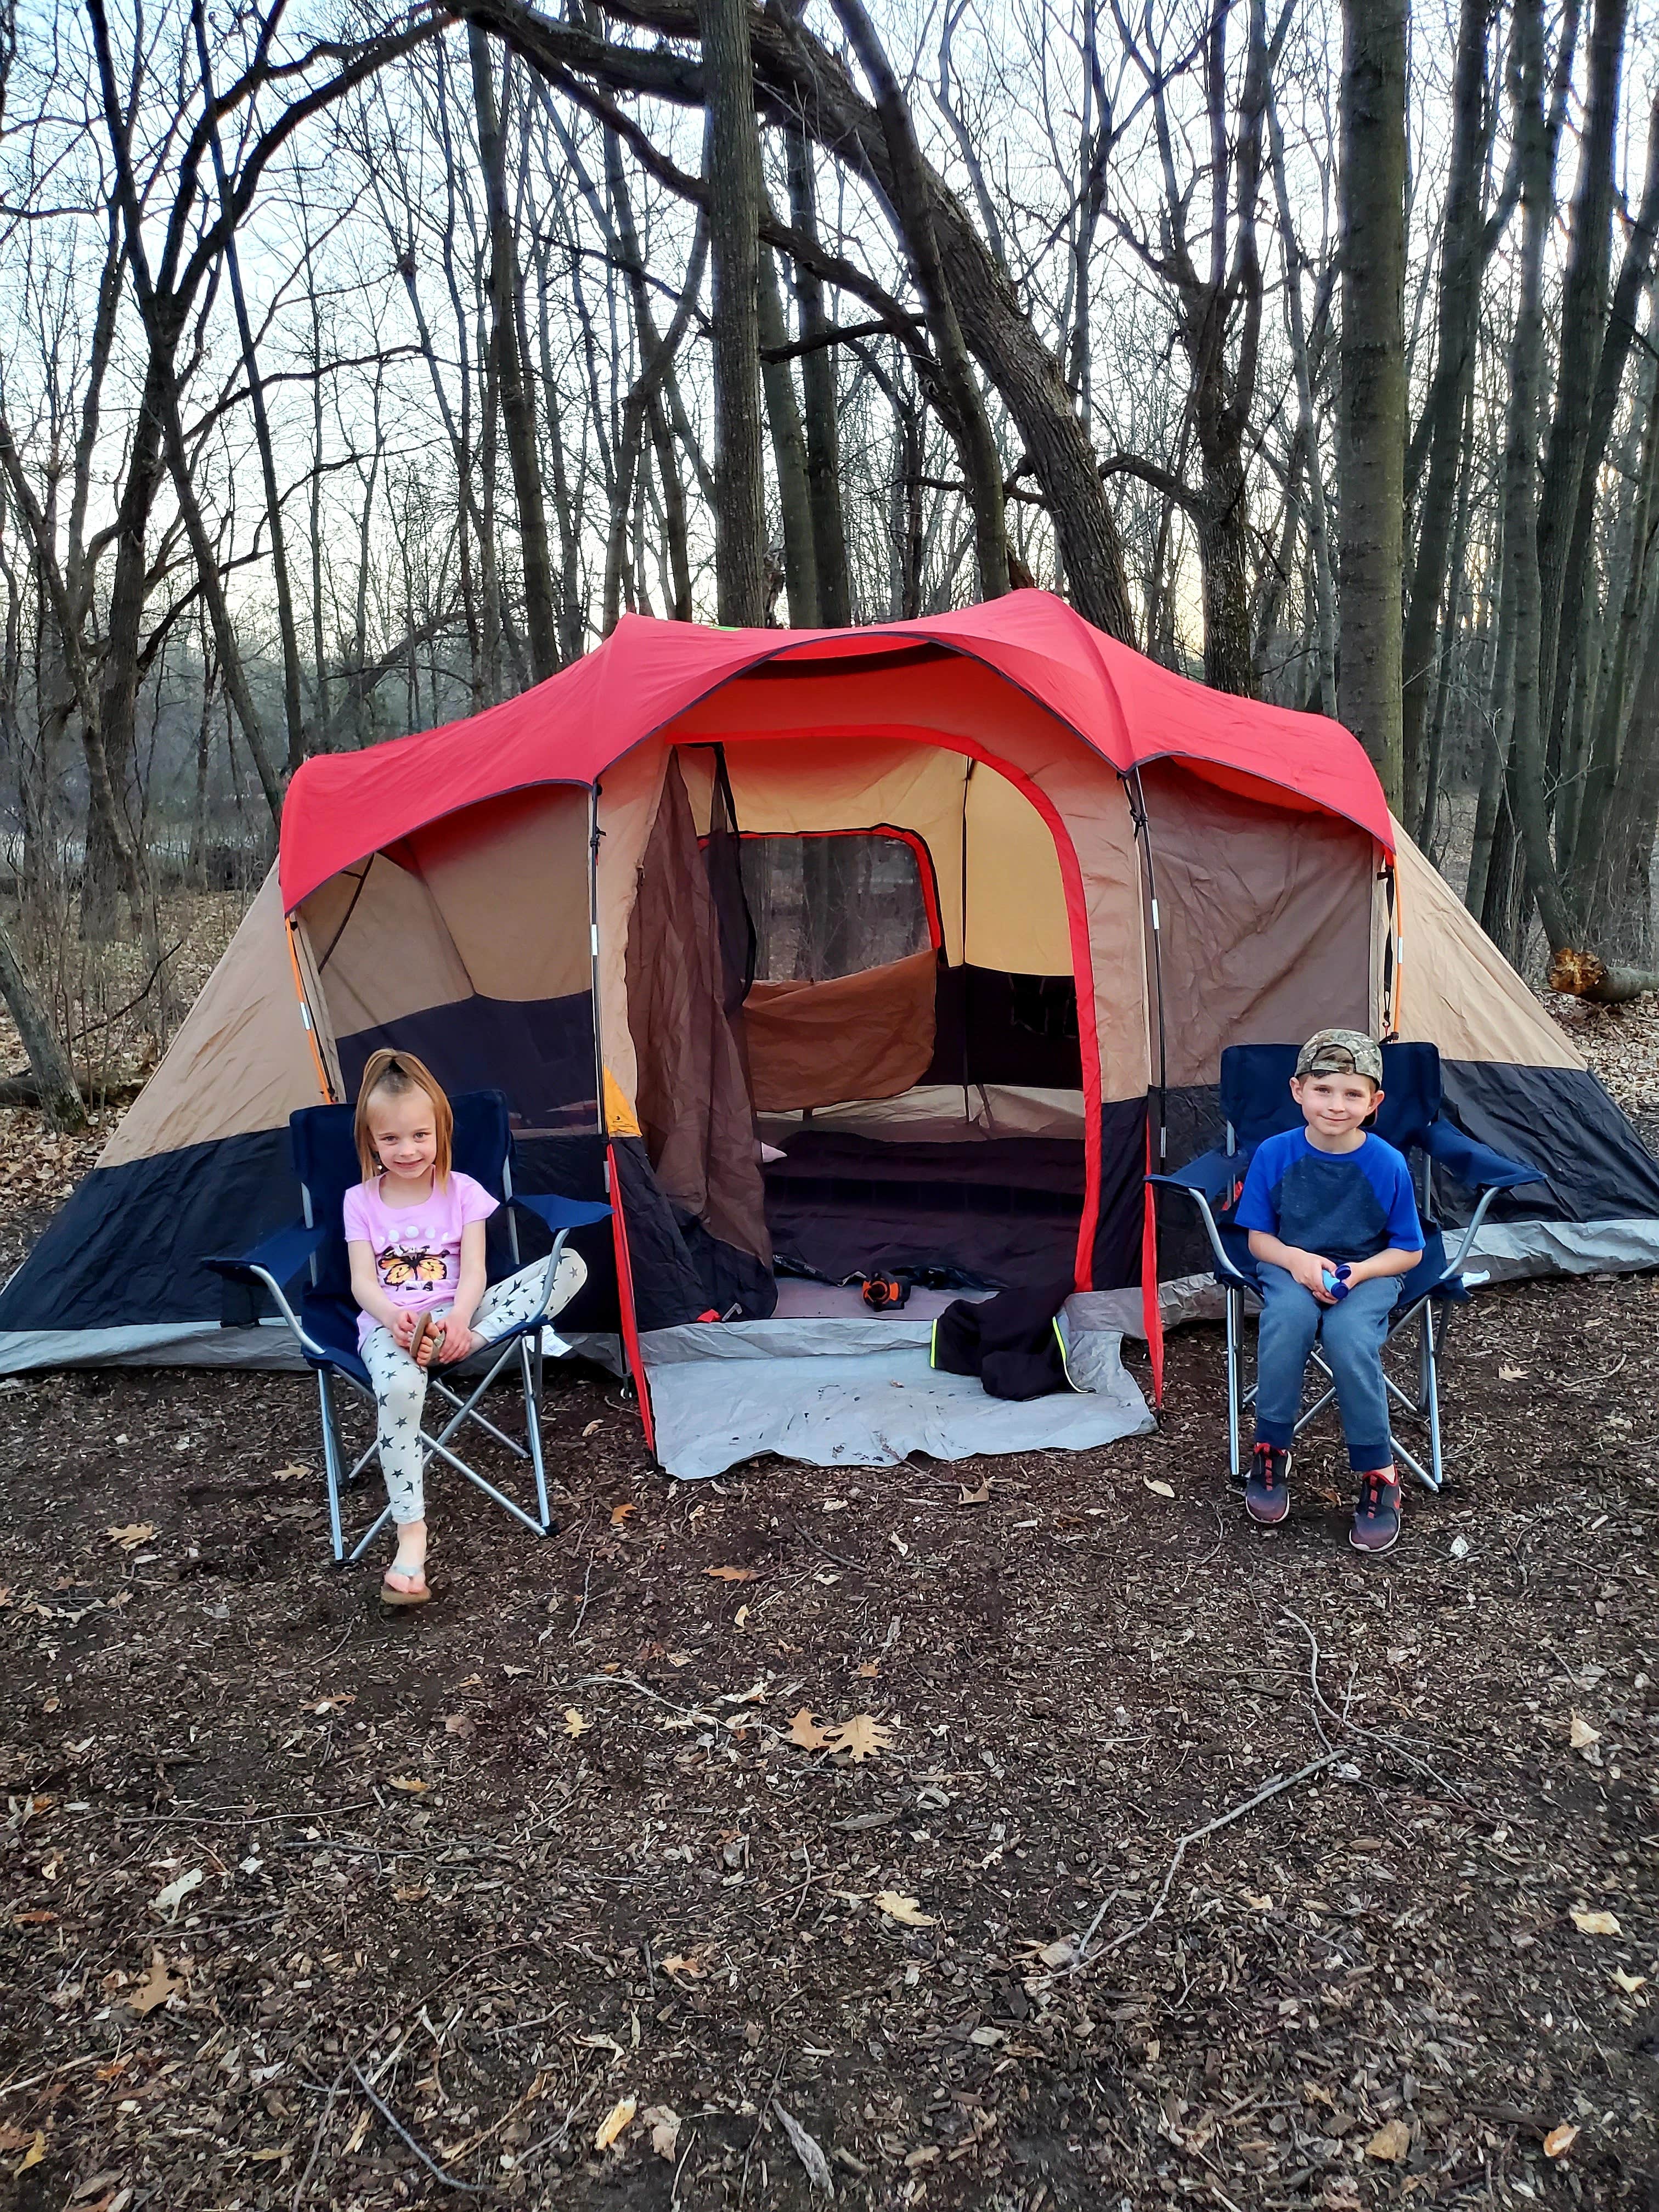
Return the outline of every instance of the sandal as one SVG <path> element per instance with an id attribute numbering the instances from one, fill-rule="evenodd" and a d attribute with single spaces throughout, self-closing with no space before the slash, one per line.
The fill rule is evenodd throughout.
<path id="1" fill-rule="evenodd" d="M 388 1605 L 402 1607 L 417 1606 L 428 1601 L 432 1594 L 426 1583 L 424 1568 L 408 1571 L 393 1566 L 386 1570 L 379 1592 L 381 1601 Z"/>

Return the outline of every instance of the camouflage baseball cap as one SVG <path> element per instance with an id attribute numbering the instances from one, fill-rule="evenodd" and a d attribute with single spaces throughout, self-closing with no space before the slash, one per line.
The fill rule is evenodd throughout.
<path id="1" fill-rule="evenodd" d="M 1300 1078 L 1310 1075 L 1352 1074 L 1364 1077 L 1380 1085 L 1383 1076 L 1380 1047 L 1369 1036 L 1349 1028 L 1327 1028 L 1316 1032 L 1299 1049 L 1295 1073 Z"/>

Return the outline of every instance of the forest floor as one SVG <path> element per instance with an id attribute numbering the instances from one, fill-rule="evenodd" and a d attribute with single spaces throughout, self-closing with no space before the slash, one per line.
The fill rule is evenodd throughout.
<path id="1" fill-rule="evenodd" d="M 1452 1331 L 1445 1376 L 1451 1480 L 1439 1498 L 1412 1494 L 1398 1551 L 1364 1563 L 1346 1547 L 1348 1482 L 1334 1431 L 1298 1457 L 1293 1520 L 1266 1534 L 1245 1522 L 1224 1480 L 1218 1331 L 1173 1338 L 1164 1427 L 1109 1449 L 828 1475 L 772 1460 L 695 1488 L 656 1474 L 614 1383 L 573 1374 L 552 1380 L 547 1433 L 561 1530 L 542 1545 L 439 1488 L 429 1608 L 384 1615 L 368 1570 L 330 1570 L 309 1388 L 296 1377 L 129 1372 L 33 1376 L 0 1386 L 0 2205 L 32 2212 L 396 2207 L 468 2194 L 530 2205 L 723 2207 L 1087 2208 L 1565 2204 L 1659 2209 L 1659 1279 L 1640 1277 L 1510 1286 L 1483 1293 Z M 4 1134 L 3 1245 L 15 1255 L 90 1157 L 14 1115 Z M 1659 1026 L 1650 1006 L 1592 1019 L 1635 1111 L 1659 1114 Z"/>

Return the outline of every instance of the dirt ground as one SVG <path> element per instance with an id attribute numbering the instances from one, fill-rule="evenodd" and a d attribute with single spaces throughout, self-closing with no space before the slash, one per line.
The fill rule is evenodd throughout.
<path id="1" fill-rule="evenodd" d="M 1577 2204 L 1659 2212 L 1659 1279 L 1638 1278 L 1500 1288 L 1459 1317 L 1446 1363 L 1450 1483 L 1437 1500 L 1414 1493 L 1398 1551 L 1367 1564 L 1346 1548 L 1347 1482 L 1334 1430 L 1298 1458 L 1293 1521 L 1267 1534 L 1246 1523 L 1224 1480 L 1218 1330 L 1174 1339 L 1163 1429 L 1105 1451 L 828 1474 L 771 1460 L 697 1488 L 660 1477 L 613 1382 L 558 1376 L 547 1424 L 561 1531 L 544 1544 L 437 1484 L 431 1607 L 383 1616 L 368 1570 L 329 1568 L 310 1386 L 298 1378 L 127 1373 L 0 1384 L 0 2203 L 29 2212 L 398 2207 L 470 2196 L 580 2208 L 848 2206 L 1060 2208 Z M 27 1143 L 16 1115 L 3 1197 L 6 1258 L 15 1256 L 88 1155 Z"/>

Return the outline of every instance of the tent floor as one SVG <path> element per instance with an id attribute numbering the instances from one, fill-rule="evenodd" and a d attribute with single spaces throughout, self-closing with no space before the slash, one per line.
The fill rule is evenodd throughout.
<path id="1" fill-rule="evenodd" d="M 957 1142 L 890 1140 L 805 1127 L 788 1136 L 782 1158 L 765 1167 L 767 1216 L 775 1253 L 832 1282 L 878 1267 L 950 1268 L 991 1287 L 1067 1278 L 1074 1263 L 1084 1176 L 1084 1148 L 1080 1139 L 1020 1137 L 975 1138 Z"/>

